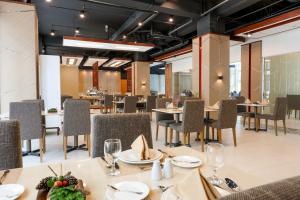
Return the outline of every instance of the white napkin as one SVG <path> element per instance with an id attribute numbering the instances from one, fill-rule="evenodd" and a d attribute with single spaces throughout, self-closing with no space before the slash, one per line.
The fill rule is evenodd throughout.
<path id="1" fill-rule="evenodd" d="M 140 160 L 146 160 L 150 159 L 150 155 L 149 148 L 146 138 L 141 133 L 131 145 L 131 147 L 132 149 Z"/>
<path id="2" fill-rule="evenodd" d="M 247 104 L 251 104 L 251 100 L 249 99 L 248 99 L 244 102 Z"/>
<path id="3" fill-rule="evenodd" d="M 210 107 L 214 109 L 219 109 L 220 105 L 220 102 L 218 101 L 212 106 Z"/>
<path id="4" fill-rule="evenodd" d="M 167 108 L 174 108 L 174 104 L 173 103 L 169 103 L 167 106 Z"/>

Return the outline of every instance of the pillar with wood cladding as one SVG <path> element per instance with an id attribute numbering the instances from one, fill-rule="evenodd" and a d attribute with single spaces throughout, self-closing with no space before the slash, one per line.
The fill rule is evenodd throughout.
<path id="1" fill-rule="evenodd" d="M 165 70 L 165 93 L 166 97 L 171 97 L 172 95 L 172 63 L 168 63 L 167 65 L 166 63 Z"/>
<path id="2" fill-rule="evenodd" d="M 150 95 L 150 62 L 138 61 L 134 61 L 136 62 L 132 62 L 132 94 L 135 95 L 142 95 L 146 96 Z"/>
<path id="3" fill-rule="evenodd" d="M 199 96 L 205 101 L 205 105 L 210 105 L 214 104 L 218 101 L 223 99 L 227 99 L 229 95 L 229 84 L 230 86 L 229 77 L 229 36 L 222 35 L 216 34 L 206 34 L 193 40 L 193 92 L 199 90 Z M 220 76 L 223 79 L 219 79 Z"/>
<path id="4" fill-rule="evenodd" d="M 262 43 L 263 42 L 260 41 L 252 43 L 242 45 L 241 52 L 241 95 L 244 96 L 252 101 L 261 101 L 262 99 Z"/>

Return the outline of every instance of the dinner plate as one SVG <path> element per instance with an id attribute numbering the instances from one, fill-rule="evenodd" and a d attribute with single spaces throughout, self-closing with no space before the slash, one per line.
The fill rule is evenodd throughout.
<path id="1" fill-rule="evenodd" d="M 107 200 L 142 200 L 146 198 L 149 194 L 150 190 L 148 186 L 144 183 L 143 182 L 131 181 L 124 181 L 112 185 L 121 191 L 116 191 L 110 188 L 107 189 L 106 192 L 105 196 Z M 143 194 L 136 194 L 128 191 L 140 192 Z"/>
<path id="2" fill-rule="evenodd" d="M 177 156 L 172 158 L 172 164 L 179 167 L 186 168 L 193 168 L 198 167 L 202 165 L 202 161 L 199 158 L 191 156 Z"/>
<path id="3" fill-rule="evenodd" d="M 24 186 L 17 184 L 3 184 L 5 185 L 0 185 L 0 200 L 14 200 L 16 199 L 22 195 L 25 189 Z"/>
<path id="4" fill-rule="evenodd" d="M 149 149 L 150 155 L 150 159 L 148 160 L 140 160 L 136 154 L 132 149 L 130 149 L 125 151 L 124 151 L 120 153 L 118 157 L 119 159 L 120 160 L 126 163 L 133 164 L 144 164 L 151 163 L 156 160 L 161 159 L 163 156 L 163 154 L 157 150 L 153 149 Z"/>

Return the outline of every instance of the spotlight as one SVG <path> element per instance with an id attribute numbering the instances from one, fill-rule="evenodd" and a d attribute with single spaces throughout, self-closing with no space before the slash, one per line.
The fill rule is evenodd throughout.
<path id="1" fill-rule="evenodd" d="M 123 39 L 126 39 L 128 37 L 125 35 L 123 35 Z"/>
<path id="2" fill-rule="evenodd" d="M 247 37 L 249 38 L 253 36 L 252 35 L 251 33 L 247 33 Z"/>
<path id="3" fill-rule="evenodd" d="M 138 26 L 142 26 L 142 22 L 140 22 L 139 21 Z"/>
<path id="4" fill-rule="evenodd" d="M 81 10 L 79 15 L 81 19 L 82 17 L 82 19 L 85 18 L 85 11 L 83 10 Z"/>
<path id="5" fill-rule="evenodd" d="M 168 20 L 169 22 L 173 22 L 174 20 L 175 19 L 171 16 Z"/>
<path id="6" fill-rule="evenodd" d="M 80 29 L 78 27 L 75 29 L 75 33 L 78 34 L 80 33 Z"/>
<path id="7" fill-rule="evenodd" d="M 55 31 L 53 30 L 51 30 L 50 34 L 51 36 L 55 36 Z"/>

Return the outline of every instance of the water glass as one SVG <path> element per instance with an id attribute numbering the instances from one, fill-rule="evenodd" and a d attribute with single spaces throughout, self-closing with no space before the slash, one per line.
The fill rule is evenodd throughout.
<path id="1" fill-rule="evenodd" d="M 116 176 L 120 174 L 120 171 L 115 168 L 115 165 L 118 158 L 118 154 L 120 153 L 122 148 L 121 145 L 121 140 L 119 139 L 106 139 L 104 143 L 104 152 L 106 159 L 111 159 L 112 161 L 112 167 L 109 175 Z"/>
<path id="2" fill-rule="evenodd" d="M 213 176 L 209 177 L 208 180 L 214 185 L 218 185 L 222 184 L 223 180 L 217 177 L 217 170 L 223 166 L 224 164 L 224 147 L 222 144 L 216 143 L 209 143 L 206 148 L 207 164 L 212 168 L 214 173 Z"/>

